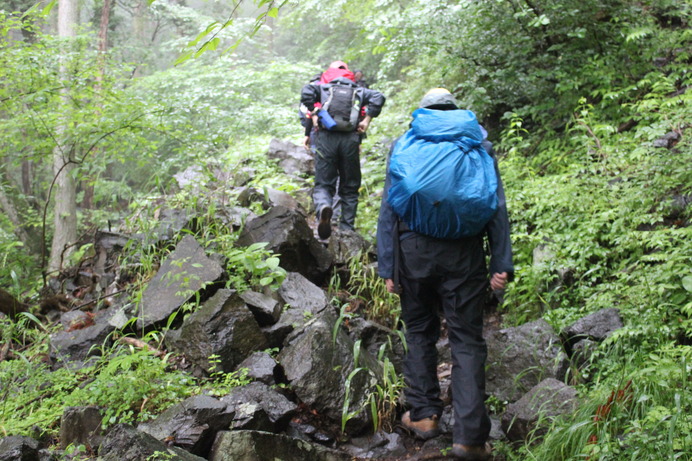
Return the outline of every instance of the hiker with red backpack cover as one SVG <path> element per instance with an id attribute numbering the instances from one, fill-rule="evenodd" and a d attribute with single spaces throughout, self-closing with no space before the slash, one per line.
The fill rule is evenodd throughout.
<path id="1" fill-rule="evenodd" d="M 338 227 L 343 230 L 354 230 L 361 179 L 359 149 L 363 134 L 365 134 L 372 119 L 379 115 L 385 102 L 385 96 L 378 91 L 356 86 L 354 75 L 343 61 L 335 61 L 322 73 L 319 83 L 313 82 L 304 86 L 301 91 L 301 103 L 309 109 L 315 128 L 310 138 L 310 147 L 314 154 L 315 162 L 315 180 L 313 198 L 318 220 L 318 236 L 323 239 L 329 238 L 332 230 L 331 221 L 333 215 L 332 202 L 337 189 L 338 178 L 338 194 L 341 198 L 342 211 Z"/>

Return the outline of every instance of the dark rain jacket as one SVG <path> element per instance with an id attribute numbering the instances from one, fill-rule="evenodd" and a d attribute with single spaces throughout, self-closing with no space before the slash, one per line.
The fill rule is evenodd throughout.
<path id="1" fill-rule="evenodd" d="M 356 83 L 349 79 L 344 77 L 340 77 L 330 82 L 330 84 L 338 83 L 339 84 L 352 86 L 357 88 L 361 95 L 360 100 L 361 108 L 366 107 L 365 113 L 373 118 L 377 117 L 380 113 L 385 103 L 385 96 L 378 91 L 361 87 L 357 87 Z M 304 86 L 301 91 L 301 103 L 305 105 L 309 111 L 313 112 L 316 104 L 326 102 L 321 99 L 326 98 L 325 85 L 310 83 Z"/>

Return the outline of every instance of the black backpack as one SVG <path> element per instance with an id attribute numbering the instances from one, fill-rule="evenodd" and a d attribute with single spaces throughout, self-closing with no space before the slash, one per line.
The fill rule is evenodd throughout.
<path id="1" fill-rule="evenodd" d="M 330 131 L 355 131 L 358 125 L 361 111 L 362 95 L 362 89 L 352 85 L 336 82 L 320 85 L 321 93 L 323 103 L 322 108 L 326 110 L 336 122 L 336 126 Z"/>

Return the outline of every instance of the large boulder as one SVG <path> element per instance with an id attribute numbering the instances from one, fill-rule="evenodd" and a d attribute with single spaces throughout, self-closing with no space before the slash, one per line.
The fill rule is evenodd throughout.
<path id="1" fill-rule="evenodd" d="M 110 429 L 99 448 L 98 457 L 99 461 L 140 461 L 150 459 L 172 459 L 178 461 L 204 461 L 204 458 L 200 457 L 174 446 L 170 446 L 150 435 L 140 431 L 127 424 L 118 424 Z"/>
<path id="2" fill-rule="evenodd" d="M 291 142 L 274 138 L 270 142 L 267 154 L 269 158 L 275 159 L 279 160 L 279 165 L 286 174 L 297 176 L 314 174 L 314 157 L 302 146 L 297 145 Z"/>
<path id="3" fill-rule="evenodd" d="M 324 281 L 332 263 L 332 257 L 328 250 L 315 239 L 313 232 L 308 225 L 305 217 L 299 212 L 283 206 L 275 206 L 263 215 L 248 222 L 236 243 L 237 246 L 249 246 L 254 243 L 261 242 L 268 242 L 268 249 L 279 255 L 282 267 L 288 271 L 299 272 L 318 285 Z"/>
<path id="4" fill-rule="evenodd" d="M 405 353 L 405 348 L 401 337 L 397 332 L 377 323 L 358 317 L 354 317 L 348 323 L 348 327 L 349 335 L 354 342 L 361 340 L 361 348 L 365 349 L 374 357 L 379 357 L 381 350 L 383 353 L 383 357 L 387 357 L 398 373 L 402 373 L 403 369 L 403 360 Z"/>
<path id="5" fill-rule="evenodd" d="M 382 459 L 406 459 L 409 450 L 403 443 L 402 436 L 394 432 L 390 433 L 383 431 L 379 431 L 371 435 L 353 438 L 346 444 L 339 447 L 349 453 L 355 459 L 363 460 Z"/>
<path id="6" fill-rule="evenodd" d="M 332 234 L 332 238 L 330 238 L 328 248 L 332 254 L 336 265 L 343 266 L 348 265 L 352 258 L 364 255 L 372 251 L 372 245 L 362 236 L 357 232 L 350 230 L 335 229 Z"/>
<path id="7" fill-rule="evenodd" d="M 169 330 L 165 340 L 168 347 L 183 353 L 189 361 L 208 372 L 212 372 L 212 366 L 216 365 L 216 371 L 231 372 L 246 358 L 253 352 L 267 347 L 267 342 L 252 313 L 240 296 L 233 290 L 221 289 L 186 319 L 179 330 Z M 210 358 L 213 354 L 218 357 L 218 364 L 210 363 Z"/>
<path id="8" fill-rule="evenodd" d="M 169 445 L 173 445 L 205 458 L 208 454 L 217 432 L 228 428 L 234 416 L 233 410 L 219 400 L 207 395 L 198 395 L 189 398 L 167 409 L 154 420 L 139 424 L 137 429 L 152 436 L 162 442 L 166 441 Z"/>
<path id="9" fill-rule="evenodd" d="M 540 319 L 517 327 L 503 329 L 489 333 L 486 338 L 488 349 L 486 380 L 486 391 L 502 401 L 513 402 L 519 399 L 522 395 L 541 381 L 547 378 L 564 379 L 569 366 L 569 361 L 559 338 L 550 325 L 544 319 Z"/>
<path id="10" fill-rule="evenodd" d="M 93 448 L 98 447 L 103 439 L 102 422 L 103 416 L 99 408 L 94 406 L 88 406 L 84 407 L 67 407 L 63 412 L 60 424 L 60 447 L 64 449 L 71 445 L 75 446 L 82 445 Z"/>
<path id="11" fill-rule="evenodd" d="M 223 270 L 219 263 L 213 260 L 206 255 L 204 250 L 191 235 L 186 235 L 176 246 L 175 250 L 166 258 L 155 276 L 149 283 L 142 296 L 141 305 L 141 314 L 137 321 L 138 329 L 149 329 L 153 327 L 164 327 L 169 318 L 185 303 L 204 287 L 220 279 Z"/>
<path id="12" fill-rule="evenodd" d="M 244 207 L 249 207 L 253 204 L 260 203 L 262 208 L 265 210 L 278 206 L 284 207 L 297 212 L 304 216 L 306 215 L 306 211 L 296 198 L 286 192 L 267 187 L 261 190 L 251 187 L 242 187 L 237 197 L 237 202 Z"/>
<path id="13" fill-rule="evenodd" d="M 230 425 L 230 429 L 260 430 L 274 432 L 281 432 L 287 427 L 290 420 L 297 410 L 297 405 L 275 390 L 263 383 L 254 382 L 247 385 L 235 388 L 227 395 L 220 399 L 234 415 L 233 419 Z"/>
<path id="14" fill-rule="evenodd" d="M 502 428 L 510 441 L 522 441 L 527 439 L 529 435 L 540 436 L 546 433 L 551 421 L 561 415 L 575 412 L 577 405 L 577 394 L 576 389 L 552 378 L 548 378 L 538 384 L 516 402 L 508 405 L 506 410 L 502 417 Z"/>
<path id="15" fill-rule="evenodd" d="M 570 347 L 583 340 L 587 339 L 599 342 L 604 340 L 615 331 L 623 327 L 623 321 L 617 308 L 606 308 L 593 313 L 582 318 L 564 329 L 561 333 L 562 336 Z"/>
<path id="16" fill-rule="evenodd" d="M 291 332 L 300 327 L 320 313 L 330 304 L 325 292 L 301 274 L 296 272 L 288 272 L 278 291 L 279 296 L 283 301 L 284 307 L 279 319 L 275 324 L 262 329 L 271 347 L 281 347 L 285 339 Z"/>
<path id="17" fill-rule="evenodd" d="M 212 449 L 209 459 L 211 461 L 265 461 L 270 460 L 293 461 L 351 461 L 351 456 L 347 454 L 299 439 L 295 439 L 284 435 L 258 431 L 237 430 L 239 431 L 225 431 L 219 433 Z"/>
<path id="18" fill-rule="evenodd" d="M 345 427 L 348 432 L 357 433 L 370 425 L 371 421 L 370 411 L 366 411 L 368 399 L 381 373 L 380 366 L 367 351 L 361 350 L 358 363 L 354 363 L 354 343 L 340 328 L 336 330 L 336 318 L 329 310 L 325 310 L 322 314 L 308 322 L 303 328 L 292 333 L 286 340 L 287 344 L 279 354 L 278 359 L 295 394 L 305 404 L 336 422 L 341 423 L 345 399 L 348 397 L 348 410 L 354 414 Z"/>
<path id="19" fill-rule="evenodd" d="M 39 442 L 29 437 L 23 436 L 11 436 L 0 439 L 0 461 L 35 461 L 39 459 Z"/>
<path id="20" fill-rule="evenodd" d="M 275 359 L 265 351 L 257 351 L 252 354 L 241 363 L 240 363 L 237 370 L 246 370 L 248 378 L 261 382 L 268 385 L 273 385 L 277 383 L 283 375 Z"/>
<path id="21" fill-rule="evenodd" d="M 79 368 L 91 360 L 101 355 L 102 346 L 111 344 L 110 339 L 111 333 L 116 329 L 105 319 L 99 319 L 98 321 L 84 328 L 70 329 L 57 332 L 50 335 L 50 357 L 55 367 L 68 363 L 71 368 Z"/>
<path id="22" fill-rule="evenodd" d="M 240 295 L 254 315 L 259 325 L 264 326 L 272 325 L 278 321 L 281 315 L 282 310 L 282 306 L 280 302 L 272 297 L 264 294 L 253 291 L 245 291 Z"/>

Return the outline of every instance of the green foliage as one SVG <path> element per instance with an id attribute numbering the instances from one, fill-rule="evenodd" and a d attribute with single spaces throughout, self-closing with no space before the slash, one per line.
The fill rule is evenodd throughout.
<path id="1" fill-rule="evenodd" d="M 349 274 L 347 283 L 344 288 L 355 304 L 361 303 L 365 306 L 363 313 L 365 317 L 380 324 L 396 329 L 400 313 L 400 307 L 398 296 L 387 292 L 385 282 L 376 274 L 376 266 L 370 262 L 368 253 L 358 253 L 349 260 L 348 272 Z M 337 274 L 332 279 L 332 288 L 336 288 L 340 285 Z"/>
<path id="2" fill-rule="evenodd" d="M 619 368 L 612 377 L 604 380 L 598 392 L 593 392 L 575 414 L 571 415 L 565 420 L 557 422 L 549 432 L 542 444 L 532 448 L 528 443 L 522 450 L 534 459 L 550 459 L 563 460 L 582 459 L 588 456 L 603 460 L 636 459 L 684 459 L 692 443 L 690 435 L 692 403 L 686 390 L 689 386 L 689 374 L 691 351 L 689 347 L 673 347 L 669 344 L 652 353 L 641 353 L 629 350 L 630 356 L 624 365 L 618 356 L 606 357 L 610 365 Z"/>
<path id="3" fill-rule="evenodd" d="M 149 132 L 150 140 L 158 147 L 152 153 L 165 169 L 158 174 L 166 178 L 171 174 L 190 165 L 205 164 L 209 161 L 217 161 L 230 150 L 228 157 L 237 161 L 238 157 L 233 155 L 238 145 L 249 140 L 256 144 L 259 135 L 283 138 L 300 132 L 297 113 L 300 88 L 310 75 L 303 65 L 282 60 L 275 60 L 268 64 L 261 64 L 231 56 L 225 56 L 211 61 L 195 60 L 175 68 L 139 80 L 127 90 L 128 97 L 149 108 L 149 120 L 158 123 L 157 133 Z M 263 148 L 254 144 L 254 156 Z"/>
<path id="4" fill-rule="evenodd" d="M 221 361 L 219 355 L 213 355 L 209 358 L 210 368 L 210 379 L 203 385 L 203 389 L 211 395 L 216 396 L 223 396 L 228 394 L 232 389 L 249 384 L 251 380 L 248 376 L 248 369 L 243 368 L 233 372 L 226 373 L 218 369 L 218 365 Z"/>
<path id="5" fill-rule="evenodd" d="M 184 210 L 186 223 L 177 235 L 169 236 L 171 243 L 180 240 L 184 235 L 191 234 L 211 252 L 223 256 L 227 276 L 226 287 L 242 291 L 252 289 L 261 291 L 265 288 L 276 290 L 282 284 L 287 272 L 279 266 L 279 257 L 266 249 L 267 242 L 259 242 L 246 247 L 240 247 L 235 244 L 240 231 L 227 223 L 224 217 L 226 211 L 219 203 L 215 194 L 226 192 L 217 190 L 206 189 L 201 185 L 197 185 L 197 190 L 186 189 L 155 203 L 145 200 L 133 207 L 133 217 L 126 222 L 125 230 L 154 236 L 161 231 L 158 216 L 166 210 Z M 121 256 L 121 265 L 130 269 L 139 276 L 138 283 L 147 282 L 154 274 L 154 270 L 169 253 L 170 248 L 157 246 L 152 238 L 152 243 L 133 240 L 129 241 Z M 176 274 L 178 282 L 191 276 L 184 271 Z M 172 263 L 184 268 L 186 261 L 172 261 Z M 229 196 L 229 207 L 233 204 Z"/>
<path id="6" fill-rule="evenodd" d="M 228 285 L 238 290 L 253 288 L 269 287 L 275 290 L 281 285 L 286 275 L 286 271 L 279 266 L 280 260 L 269 251 L 264 249 L 267 244 L 264 242 L 259 242 L 246 247 L 229 249 L 226 255 L 228 259 L 228 267 L 230 271 L 230 278 Z"/>
<path id="7" fill-rule="evenodd" d="M 130 350 L 111 351 L 92 365 L 74 372 L 65 367 L 52 372 L 47 365 L 39 361 L 15 360 L 0 362 L 0 381 L 3 391 L 2 405 L 0 409 L 0 427 L 8 434 L 31 434 L 35 425 L 45 432 L 56 433 L 61 415 L 66 407 L 90 404 L 104 407 L 104 427 L 121 422 L 134 423 L 147 420 L 172 404 L 196 391 L 193 379 L 183 373 L 169 370 L 169 364 L 149 352 Z"/>
<path id="8" fill-rule="evenodd" d="M 148 351 L 131 349 L 128 354 L 121 352 L 107 356 L 94 368 L 97 379 L 83 388 L 73 391 L 67 398 L 67 402 L 72 405 L 88 403 L 105 407 L 103 422 L 105 426 L 123 422 L 131 423 L 145 421 L 152 418 L 172 404 L 192 394 L 194 390 L 194 380 L 183 372 L 169 372 L 166 359 L 162 360 Z"/>

